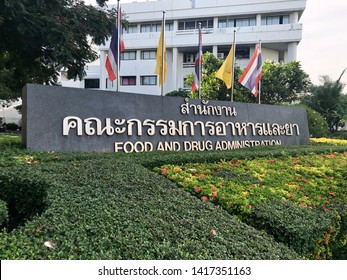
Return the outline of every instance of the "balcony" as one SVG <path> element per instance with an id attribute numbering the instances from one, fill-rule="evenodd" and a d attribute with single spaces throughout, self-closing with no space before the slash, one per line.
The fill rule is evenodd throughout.
<path id="1" fill-rule="evenodd" d="M 232 43 L 234 30 L 236 30 L 236 42 L 239 44 L 254 44 L 260 40 L 264 43 L 274 43 L 299 42 L 302 37 L 302 24 L 298 23 L 294 24 L 268 25 L 229 28 L 211 28 L 202 30 L 204 46 L 223 45 L 227 45 Z M 123 36 L 126 47 L 127 50 L 150 49 L 157 49 L 160 32 L 154 33 L 140 33 L 124 34 Z M 190 47 L 198 45 L 198 29 L 193 29 L 191 30 L 179 30 L 166 32 L 166 44 L 167 48 L 180 47 Z M 109 40 L 105 46 L 100 47 L 101 50 L 107 50 L 109 45 Z"/>

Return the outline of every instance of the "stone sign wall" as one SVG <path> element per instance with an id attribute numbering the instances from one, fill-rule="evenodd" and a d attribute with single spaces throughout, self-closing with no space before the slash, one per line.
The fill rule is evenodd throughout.
<path id="1" fill-rule="evenodd" d="M 186 99 L 179 97 L 169 97 L 79 89 L 28 84 L 23 90 L 23 141 L 27 148 L 40 151 L 60 151 L 137 152 L 157 151 L 226 150 L 263 145 L 284 145 L 309 144 L 309 137 L 306 112 L 303 108 L 284 106 L 275 106 L 244 103 L 215 101 L 208 101 L 196 99 Z"/>

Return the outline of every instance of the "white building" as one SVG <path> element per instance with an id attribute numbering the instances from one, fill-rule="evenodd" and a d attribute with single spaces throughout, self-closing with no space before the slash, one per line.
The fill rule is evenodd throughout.
<path id="1" fill-rule="evenodd" d="M 123 35 L 126 50 L 121 56 L 120 85 L 120 91 L 160 95 L 160 88 L 158 84 L 158 78 L 154 73 L 156 62 L 155 57 L 161 28 L 162 12 L 166 10 L 166 41 L 168 70 L 166 83 L 164 87 L 164 93 L 185 87 L 184 80 L 188 74 L 194 71 L 194 63 L 198 42 L 198 23 L 202 23 L 203 43 L 203 51 L 209 51 L 219 58 L 225 58 L 232 44 L 234 30 L 236 30 L 236 64 L 243 68 L 247 65 L 257 43 L 261 40 L 263 60 L 283 61 L 288 62 L 297 59 L 297 46 L 302 37 L 302 25 L 299 20 L 306 6 L 306 0 L 156 0 L 158 1 L 137 2 L 122 4 L 122 10 L 129 24 Z M 108 51 L 109 41 L 104 46 L 100 46 L 100 65 L 91 65 L 86 68 L 87 75 L 84 80 L 76 82 L 68 81 L 62 76 L 62 86 L 69 86 L 115 90 L 117 81 L 112 82 L 108 79 L 105 67 L 105 58 Z"/>

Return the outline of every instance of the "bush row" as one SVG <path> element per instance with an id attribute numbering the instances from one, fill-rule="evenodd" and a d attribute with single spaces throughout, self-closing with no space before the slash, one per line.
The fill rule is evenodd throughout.
<path id="1" fill-rule="evenodd" d="M 319 145 L 326 144 L 336 146 L 347 146 L 347 140 L 343 139 L 335 138 L 337 139 L 325 138 L 311 138 L 311 144 L 315 145 Z"/>
<path id="2" fill-rule="evenodd" d="M 11 166 L 14 172 L 25 167 L 27 171 L 25 177 L 30 181 L 39 174 L 45 182 L 49 182 L 47 195 L 48 202 L 47 209 L 40 215 L 26 222 L 24 227 L 20 227 L 8 233 L 4 232 L 0 234 L 0 259 L 297 259 L 301 257 L 286 246 L 278 243 L 269 235 L 264 232 L 260 232 L 242 222 L 221 209 L 198 199 L 179 189 L 171 182 L 126 157 L 117 158 L 113 155 L 59 154 L 59 160 L 40 162 L 40 154 L 33 157 L 36 163 Z M 44 247 L 44 241 L 49 241 L 53 248 Z"/>
<path id="3" fill-rule="evenodd" d="M 324 212 L 318 209 L 310 209 L 297 206 L 291 202 L 275 201 L 268 200 L 254 207 L 247 219 L 248 223 L 259 229 L 265 230 L 273 236 L 276 240 L 285 244 L 290 248 L 307 258 L 326 259 L 337 259 L 341 258 L 340 251 L 346 244 L 345 217 L 340 217 L 346 215 L 343 211 L 339 211 Z"/>
<path id="4" fill-rule="evenodd" d="M 21 174 L 23 186 L 29 183 L 36 184 L 43 183 L 47 191 L 46 208 L 41 214 L 26 221 L 24 226 L 19 227 L 10 232 L 3 231 L 0 235 L 0 259 L 7 259 L 296 259 L 301 258 L 298 254 L 284 245 L 275 241 L 270 235 L 247 225 L 218 207 L 202 201 L 179 189 L 171 182 L 147 169 L 166 163 L 197 162 L 215 162 L 222 159 L 227 160 L 235 158 L 250 158 L 278 154 L 305 153 L 330 150 L 330 147 L 283 147 L 223 152 L 159 153 L 123 155 L 86 153 L 36 153 L 8 146 L 0 151 L 0 159 L 4 158 L 11 163 L 7 166 L 0 163 L 2 174 L 11 171 L 11 177 L 16 178 L 17 174 Z M 45 241 L 50 241 L 51 248 L 43 246 Z M 336 151 L 344 147 L 335 147 Z M 6 182 L 10 180 L 7 175 Z"/>
<path id="5" fill-rule="evenodd" d="M 2 200 L 0 200 L 0 229 L 1 227 L 1 226 L 7 224 L 8 220 L 8 211 L 6 202 Z"/>
<path id="6" fill-rule="evenodd" d="M 3 167 L 0 171 L 0 199 L 7 205 L 5 205 L 8 212 L 8 219 L 4 219 L 3 222 L 8 220 L 7 227 L 11 229 L 17 226 L 34 215 L 40 213 L 44 210 L 47 193 L 47 188 L 46 183 L 37 178 L 33 178 L 30 176 L 30 172 L 22 168 L 18 168 L 15 170 L 10 170 Z"/>
<path id="7" fill-rule="evenodd" d="M 347 130 L 342 130 L 334 133 L 330 136 L 331 138 L 342 139 L 347 140 Z"/>
<path id="8" fill-rule="evenodd" d="M 345 260 L 347 260 L 347 204 L 339 204 L 337 205 L 332 205 L 328 206 L 335 212 L 338 213 L 338 220 L 340 228 L 340 230 L 337 235 L 336 240 L 332 247 L 332 251 L 333 253 L 334 259 Z"/>
<path id="9" fill-rule="evenodd" d="M 339 153 L 347 151 L 347 145 L 332 146 L 328 143 L 321 143 L 316 145 L 290 146 L 260 146 L 247 149 L 240 149 L 228 151 L 215 151 L 193 152 L 178 152 L 174 153 L 166 152 L 158 152 L 143 154 L 127 154 L 127 159 L 133 160 L 151 169 L 167 164 L 176 164 L 178 165 L 188 163 L 213 163 L 224 160 L 226 161 L 236 159 L 254 159 L 258 157 L 266 157 L 291 156 L 312 154 L 316 153 L 320 154 L 333 152 L 337 152 Z"/>

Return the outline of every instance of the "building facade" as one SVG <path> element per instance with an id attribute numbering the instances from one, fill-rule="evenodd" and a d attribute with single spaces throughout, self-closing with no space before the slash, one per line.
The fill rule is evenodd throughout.
<path id="1" fill-rule="evenodd" d="M 155 1 L 137 2 L 122 4 L 122 11 L 129 24 L 123 35 L 126 51 L 121 54 L 120 79 L 120 91 L 160 95 L 160 90 L 158 78 L 154 73 L 156 62 L 155 58 L 161 27 L 163 11 L 166 12 L 165 36 L 167 53 L 167 80 L 164 86 L 164 93 L 181 88 L 187 88 L 185 81 L 188 74 L 194 71 L 194 64 L 198 41 L 198 24 L 201 23 L 203 52 L 210 51 L 218 58 L 224 59 L 229 52 L 233 39 L 234 30 L 236 30 L 236 63 L 242 68 L 246 67 L 255 50 L 255 46 L 261 39 L 263 61 L 268 60 L 289 62 L 297 58 L 297 46 L 302 37 L 302 25 L 299 20 L 306 7 L 306 0 L 175 0 L 157 0 Z M 99 46 L 100 56 L 99 64 L 86 67 L 87 75 L 84 80 L 75 82 L 66 80 L 62 73 L 62 85 L 86 88 L 96 88 L 106 90 L 115 90 L 117 86 L 116 81 L 109 81 L 105 67 L 105 60 L 110 40 L 104 46 Z"/>

